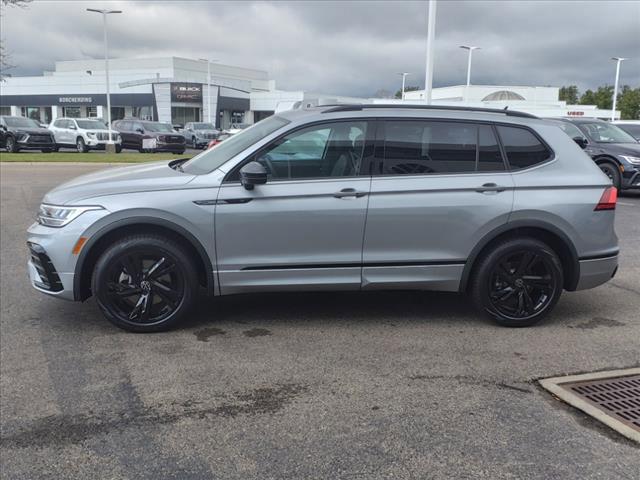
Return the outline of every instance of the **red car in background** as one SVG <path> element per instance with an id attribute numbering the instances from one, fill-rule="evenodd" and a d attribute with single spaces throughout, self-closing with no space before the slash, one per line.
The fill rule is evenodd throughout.
<path id="1" fill-rule="evenodd" d="M 217 138 L 212 140 L 208 143 L 207 148 L 208 149 L 212 148 L 226 139 L 232 136 L 232 134 L 227 133 L 223 133 L 217 136 Z"/>

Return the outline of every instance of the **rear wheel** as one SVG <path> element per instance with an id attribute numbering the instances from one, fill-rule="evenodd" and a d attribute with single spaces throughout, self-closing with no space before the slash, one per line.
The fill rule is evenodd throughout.
<path id="1" fill-rule="evenodd" d="M 550 313 L 561 295 L 564 281 L 562 266 L 557 254 L 546 244 L 535 239 L 525 238 L 507 240 L 499 244 L 480 259 L 471 281 L 470 290 L 472 300 L 478 309 L 485 312 L 501 325 L 511 327 L 524 327 L 534 325 Z"/>
<path id="2" fill-rule="evenodd" d="M 97 261 L 92 278 L 92 290 L 102 312 L 109 321 L 120 328 L 133 332 L 155 332 L 170 329 L 182 320 L 196 302 L 199 288 L 197 271 L 193 260 L 180 245 L 165 237 L 153 235 L 135 235 L 123 239 L 115 243 L 106 250 Z"/>
<path id="3" fill-rule="evenodd" d="M 619 171 L 617 167 L 613 164 L 609 162 L 603 162 L 598 165 L 601 171 L 607 175 L 612 182 L 613 186 L 620 190 L 621 184 L 621 176 Z"/>

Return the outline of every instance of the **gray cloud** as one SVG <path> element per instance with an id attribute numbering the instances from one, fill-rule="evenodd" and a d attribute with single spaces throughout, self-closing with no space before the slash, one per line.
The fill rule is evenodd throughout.
<path id="1" fill-rule="evenodd" d="M 225 63 L 268 70 L 281 89 L 296 89 L 348 95 L 367 95 L 381 88 L 394 91 L 399 85 L 398 71 L 414 72 L 407 83 L 423 85 L 426 36 L 426 2 L 224 2 L 116 1 L 103 4 L 124 10 L 124 14 L 110 19 L 110 52 L 112 57 L 161 56 L 210 57 Z M 483 49 L 474 55 L 473 82 L 477 84 L 578 85 L 582 90 L 613 82 L 614 65 L 611 56 L 637 57 L 624 63 L 621 80 L 623 84 L 640 86 L 640 2 L 551 1 L 440 1 L 438 5 L 434 85 L 462 84 L 466 74 L 466 53 L 457 47 L 461 44 L 481 45 Z M 5 8 L 2 17 L 2 36 L 16 66 L 12 74 L 38 74 L 53 67 L 54 61 L 102 57 L 101 18 L 85 11 L 86 6 L 97 7 L 97 2 L 67 1 L 35 1 L 26 9 Z"/>

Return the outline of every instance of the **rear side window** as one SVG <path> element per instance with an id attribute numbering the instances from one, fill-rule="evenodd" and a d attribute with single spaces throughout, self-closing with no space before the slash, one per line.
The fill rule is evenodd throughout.
<path id="1" fill-rule="evenodd" d="M 385 126 L 385 152 L 382 173 L 387 175 L 461 173 L 471 173 L 479 171 L 499 171 L 505 169 L 499 147 L 491 126 L 468 123 L 429 121 L 386 121 Z"/>
<path id="2" fill-rule="evenodd" d="M 521 169 L 530 167 L 546 161 L 551 157 L 551 152 L 532 132 L 524 128 L 501 126 L 496 126 L 511 169 Z"/>

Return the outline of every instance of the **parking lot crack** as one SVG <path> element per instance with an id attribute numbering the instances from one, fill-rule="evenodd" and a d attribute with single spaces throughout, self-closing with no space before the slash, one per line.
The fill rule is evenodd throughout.
<path id="1" fill-rule="evenodd" d="M 420 374 L 407 377 L 411 380 L 430 381 L 439 381 L 437 380 L 452 381 L 460 384 L 471 385 L 502 389 L 507 389 L 529 394 L 534 392 L 526 387 L 517 386 L 509 383 L 495 381 L 469 376 L 458 375 L 454 376 L 440 375 L 418 375 Z"/>

